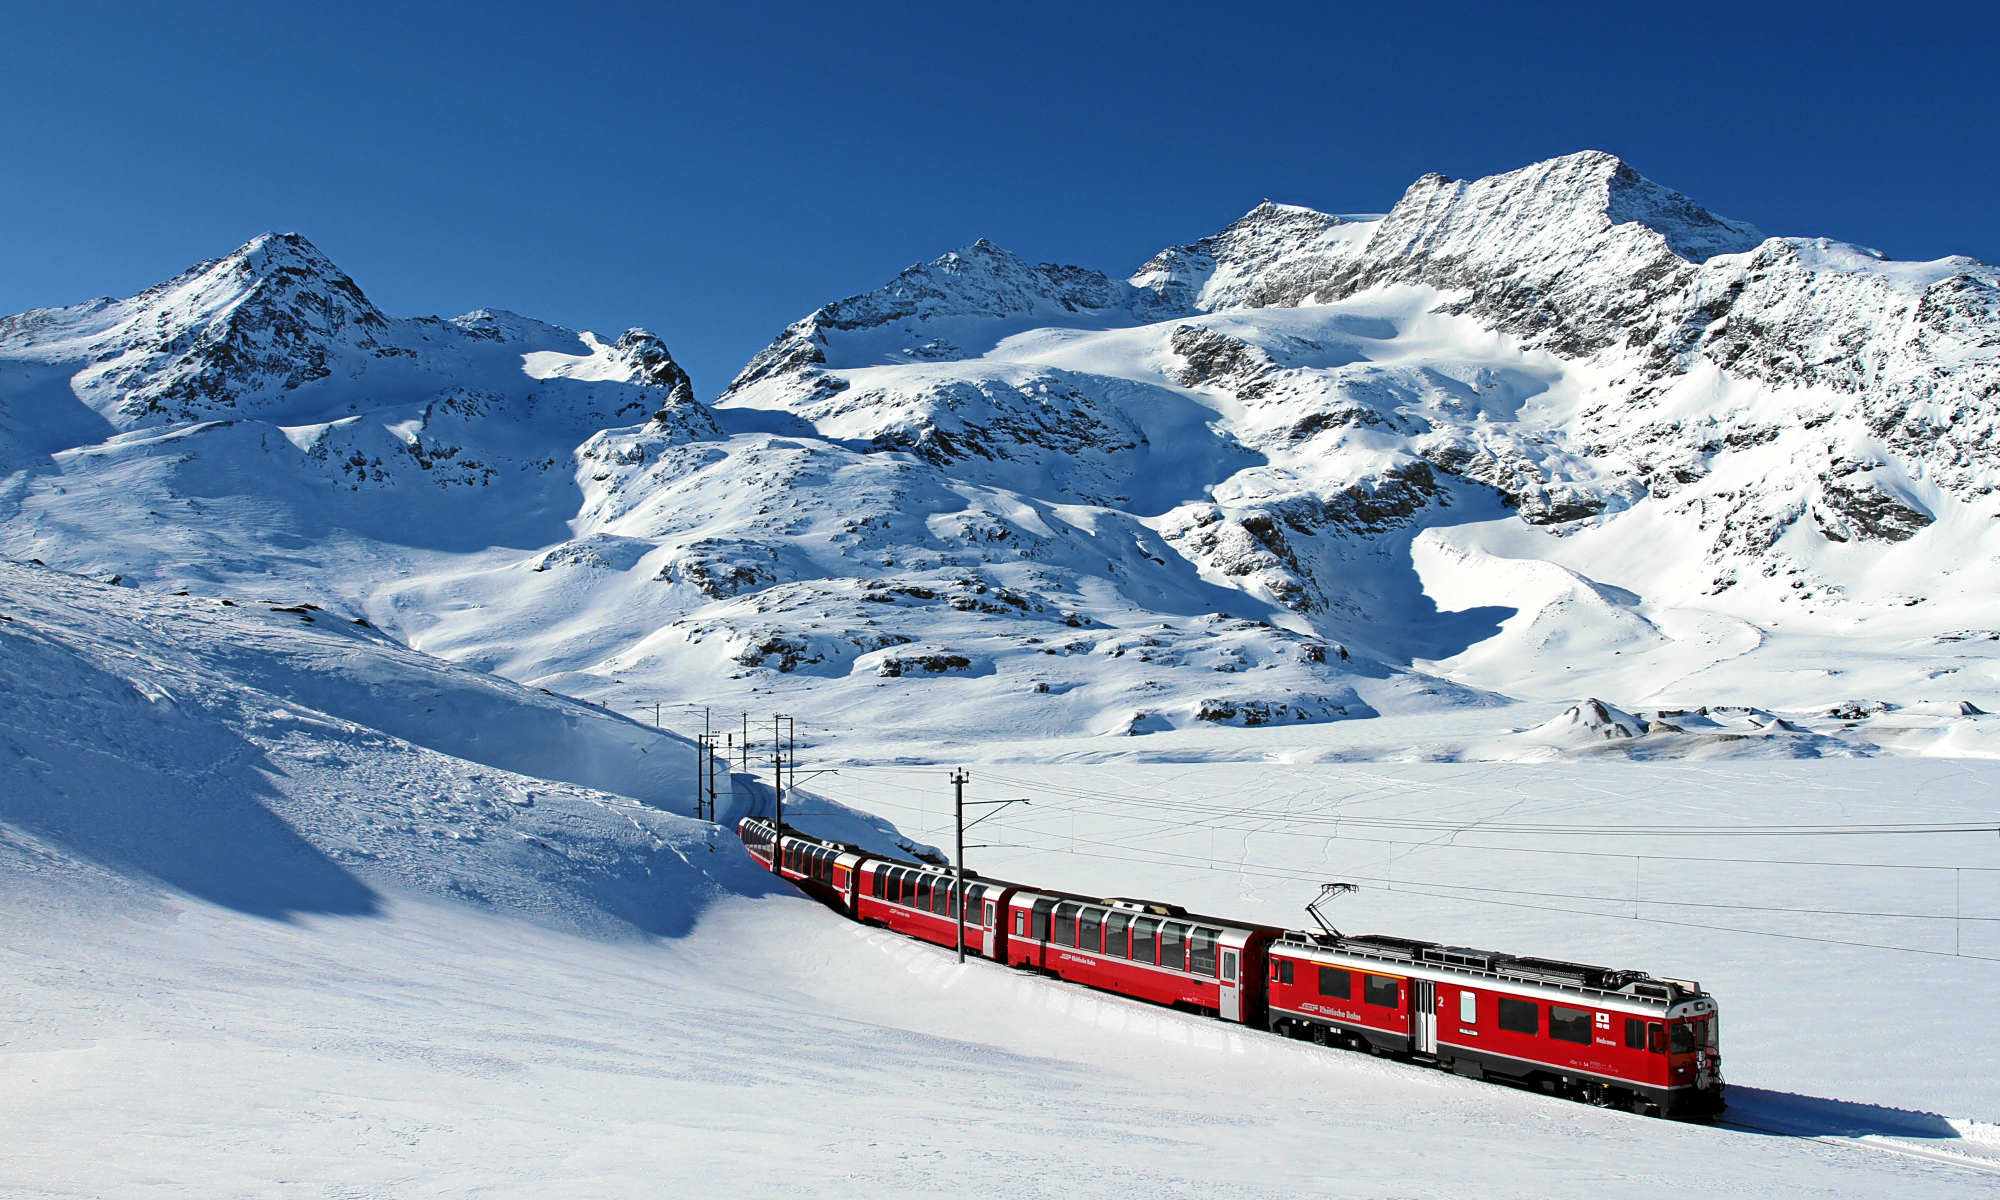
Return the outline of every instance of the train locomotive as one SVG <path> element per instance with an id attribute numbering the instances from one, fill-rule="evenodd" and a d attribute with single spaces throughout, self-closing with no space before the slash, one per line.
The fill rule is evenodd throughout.
<path id="1" fill-rule="evenodd" d="M 1087 897 L 966 873 L 962 909 L 966 950 L 993 962 L 1295 1038 L 1393 1057 L 1645 1114 L 1697 1120 L 1714 1119 L 1724 1106 L 1717 1003 L 1696 983 L 1622 970 L 1383 936 L 1289 930 L 1196 914 L 1156 901 Z M 752 817 L 739 822 L 738 835 L 756 860 L 852 919 L 947 947 L 958 945 L 961 907 L 955 872 L 935 865 L 891 859 Z"/>

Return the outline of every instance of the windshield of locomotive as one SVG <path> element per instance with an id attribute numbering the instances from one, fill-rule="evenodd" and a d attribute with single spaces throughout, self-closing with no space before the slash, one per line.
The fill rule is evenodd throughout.
<path id="1" fill-rule="evenodd" d="M 1671 1024 L 1669 1028 L 1670 1038 L 1669 1051 L 1674 1054 L 1692 1053 L 1700 1049 L 1719 1050 L 1719 1023 L 1715 1016 L 1705 1016 Z"/>

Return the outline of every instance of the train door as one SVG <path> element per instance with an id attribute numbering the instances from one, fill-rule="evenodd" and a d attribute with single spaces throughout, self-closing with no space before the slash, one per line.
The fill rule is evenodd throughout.
<path id="1" fill-rule="evenodd" d="M 1219 1017 L 1232 1021 L 1242 1021 L 1239 969 L 1239 952 L 1233 949 L 1223 949 L 1220 953 Z"/>
<path id="2" fill-rule="evenodd" d="M 996 920 L 996 900 L 989 898 L 983 901 L 983 935 L 982 942 L 984 955 L 989 958 L 996 958 L 996 941 L 998 934 L 998 928 Z"/>
<path id="3" fill-rule="evenodd" d="M 1435 1054 L 1437 1049 L 1437 1005 L 1435 983 L 1428 980 L 1412 980 L 1412 992 L 1411 1009 L 1414 1044 L 1413 1048 L 1416 1053 Z"/>

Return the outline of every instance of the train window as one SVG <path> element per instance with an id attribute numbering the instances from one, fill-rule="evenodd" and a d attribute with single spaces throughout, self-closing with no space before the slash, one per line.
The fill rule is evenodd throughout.
<path id="1" fill-rule="evenodd" d="M 1626 1018 L 1624 1022 L 1624 1039 L 1626 1048 L 1643 1050 L 1646 1045 L 1645 1021 L 1637 1018 Z"/>
<path id="2" fill-rule="evenodd" d="M 929 910 L 932 892 L 932 877 L 927 874 L 919 874 L 916 879 L 915 892 L 915 907 L 921 910 Z"/>
<path id="3" fill-rule="evenodd" d="M 951 894 L 953 890 L 951 881 L 940 878 L 933 881 L 931 910 L 934 914 L 949 915 Z"/>
<path id="4" fill-rule="evenodd" d="M 1014 929 L 1013 931 L 1016 936 L 1025 936 L 1026 914 L 1018 910 L 1014 911 Z"/>
<path id="5" fill-rule="evenodd" d="M 1398 980 L 1392 977 L 1365 974 L 1364 999 L 1368 1004 L 1384 1007 L 1398 1007 L 1400 999 L 1400 991 Z"/>
<path id="6" fill-rule="evenodd" d="M 1074 947 L 1076 938 L 1076 916 L 1079 906 L 1073 903 L 1064 902 L 1056 907 L 1053 920 L 1052 941 L 1056 944 Z"/>
<path id="7" fill-rule="evenodd" d="M 1674 1054 L 1691 1053 L 1697 1048 L 1693 1029 L 1687 1023 L 1677 1022 L 1669 1026 L 1670 1042 L 1669 1051 Z"/>
<path id="8" fill-rule="evenodd" d="M 1128 940 L 1128 932 L 1131 919 L 1129 913 L 1113 912 L 1107 915 L 1104 930 L 1105 953 L 1124 958 L 1129 957 Z"/>
<path id="9" fill-rule="evenodd" d="M 1054 901 L 1045 899 L 1034 902 L 1032 910 L 1032 937 L 1038 941 L 1047 942 L 1050 937 L 1050 914 L 1055 905 Z"/>
<path id="10" fill-rule="evenodd" d="M 1131 933 L 1131 957 L 1134 961 L 1153 963 L 1158 962 L 1156 931 L 1160 922 L 1156 918 L 1143 916 L 1136 918 L 1133 922 Z"/>
<path id="11" fill-rule="evenodd" d="M 1350 972 L 1343 969 L 1320 966 L 1318 970 L 1318 991 L 1321 996 L 1342 999 L 1350 999 L 1352 992 L 1352 976 Z"/>
<path id="12" fill-rule="evenodd" d="M 1275 960 L 1273 964 L 1274 978 L 1281 983 L 1290 984 L 1294 982 L 1294 963 L 1289 960 Z"/>
<path id="13" fill-rule="evenodd" d="M 1549 1012 L 1549 1037 L 1586 1046 L 1592 1042 L 1592 1014 L 1587 1010 L 1577 1009 L 1551 1004 Z"/>
<path id="14" fill-rule="evenodd" d="M 1178 970 L 1186 970 L 1186 926 L 1162 922 L 1159 935 L 1159 964 Z"/>
<path id="15" fill-rule="evenodd" d="M 1190 941 L 1190 969 L 1194 974 L 1213 978 L 1217 973 L 1216 945 L 1221 933 L 1220 929 L 1198 928 L 1193 931 Z"/>
<path id="16" fill-rule="evenodd" d="M 1719 1020 L 1711 1016 L 1700 1023 L 1705 1045 L 1710 1049 L 1716 1049 L 1719 1045 Z"/>
<path id="17" fill-rule="evenodd" d="M 1459 1020 L 1462 1025 L 1477 1025 L 1477 996 L 1475 992 L 1465 989 L 1461 989 L 1459 995 L 1460 1009 Z"/>
<path id="18" fill-rule="evenodd" d="M 1659 1054 L 1664 1054 L 1666 1050 L 1666 1039 L 1663 1026 L 1656 1021 L 1648 1024 L 1648 1040 L 1647 1045 L 1650 1053 Z"/>
<path id="19" fill-rule="evenodd" d="M 1237 952 L 1225 950 L 1221 955 L 1220 978 L 1226 982 L 1234 982 L 1237 977 Z"/>
<path id="20" fill-rule="evenodd" d="M 1103 910 L 1090 908 L 1080 910 L 1077 947 L 1092 951 L 1102 951 L 1101 927 L 1104 915 Z"/>
<path id="21" fill-rule="evenodd" d="M 1534 1002 L 1505 997 L 1500 997 L 1497 1002 L 1497 1022 L 1501 1030 L 1520 1034 L 1535 1035 L 1540 1033 L 1540 1021 L 1539 1006 Z"/>

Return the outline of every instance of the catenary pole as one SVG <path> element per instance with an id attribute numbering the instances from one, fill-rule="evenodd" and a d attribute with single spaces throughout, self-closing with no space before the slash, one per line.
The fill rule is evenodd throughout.
<path id="1" fill-rule="evenodd" d="M 964 787 L 970 776 L 962 768 L 954 771 L 950 781 L 954 784 L 955 802 L 956 851 L 955 858 L 955 895 L 957 943 L 957 961 L 962 965 L 965 959 L 965 921 L 964 907 L 965 896 Z"/>
<path id="2" fill-rule="evenodd" d="M 959 963 L 964 961 L 966 892 L 965 881 L 965 831 L 1010 805 L 1017 803 L 1032 803 L 1025 798 L 979 801 L 972 801 L 973 806 L 988 810 L 968 825 L 964 818 L 964 811 L 967 804 L 964 798 L 964 786 L 969 780 L 969 773 L 961 768 L 953 771 L 956 843 L 955 882 L 957 893 L 957 950 Z"/>

